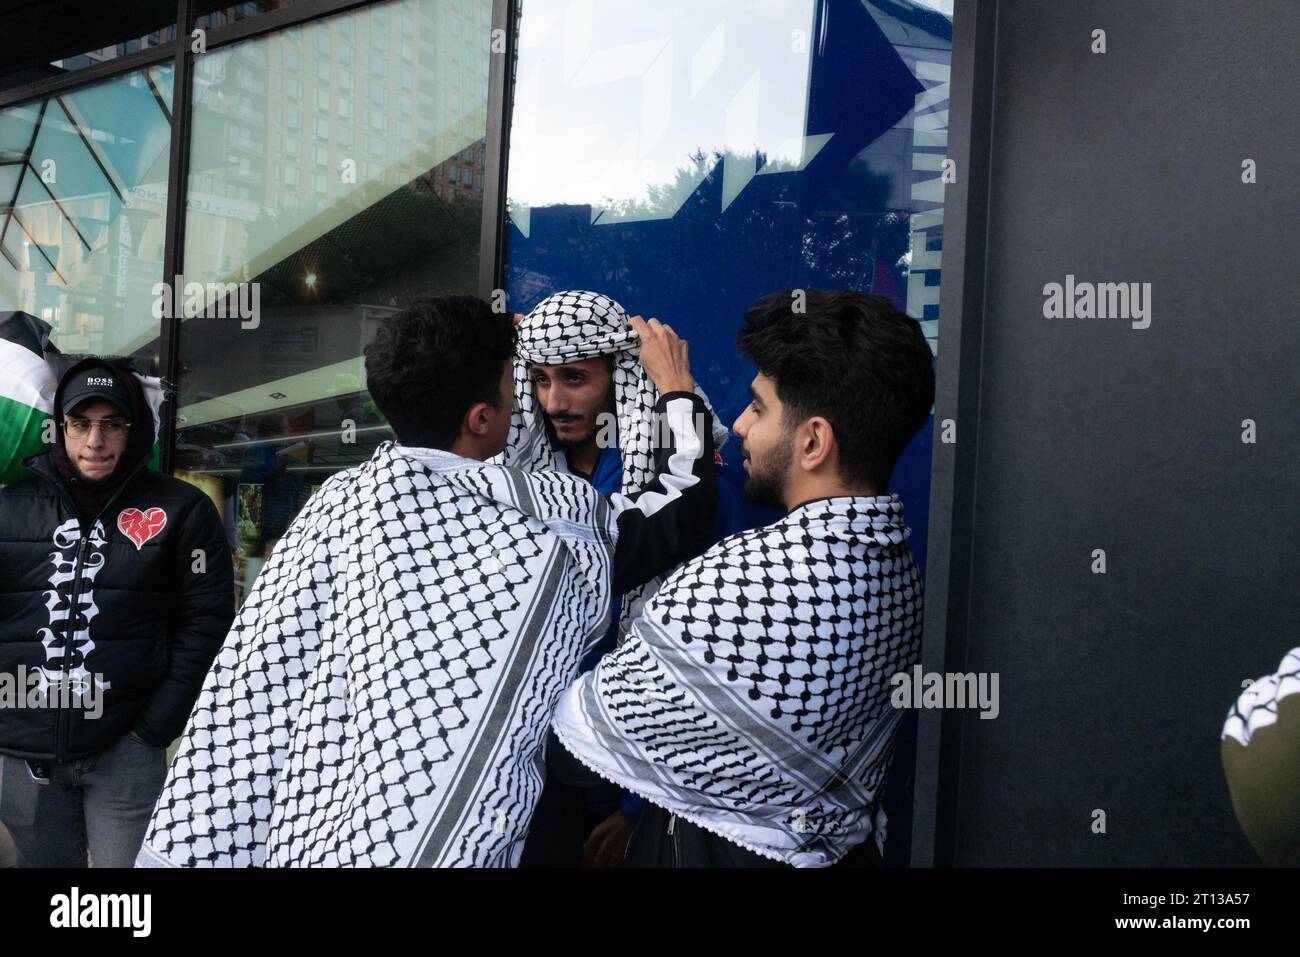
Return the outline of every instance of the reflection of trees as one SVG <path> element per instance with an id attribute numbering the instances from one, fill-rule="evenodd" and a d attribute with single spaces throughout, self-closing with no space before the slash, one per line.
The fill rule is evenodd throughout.
<path id="1" fill-rule="evenodd" d="M 513 305 L 526 309 L 551 292 L 567 288 L 593 288 L 616 297 L 632 312 L 664 318 L 693 340 L 693 355 L 712 360 L 699 373 L 721 415 L 732 416 L 745 404 L 743 363 L 735 356 L 734 337 L 746 307 L 759 296 L 776 288 L 849 288 L 889 294 L 905 307 L 905 257 L 909 244 L 908 210 L 890 209 L 891 178 L 873 172 L 864 153 L 839 166 L 817 155 L 803 170 L 790 161 L 769 164 L 763 154 L 698 150 L 661 182 L 649 185 L 644 196 L 601 204 L 595 225 L 591 206 L 553 206 L 533 210 L 530 238 L 512 231 L 508 273 Z M 724 169 L 760 169 L 726 208 L 722 209 Z"/>
<path id="2" fill-rule="evenodd" d="M 789 285 L 872 290 L 878 262 L 895 271 L 900 288 L 905 282 L 901 265 L 909 245 L 908 211 L 887 209 L 890 178 L 874 173 L 863 158 L 854 161 L 834 176 L 817 169 L 815 160 L 806 171 L 787 159 L 769 163 L 764 154 L 698 150 L 665 181 L 647 186 L 645 196 L 604 202 L 595 224 L 582 223 L 581 207 L 553 207 L 534 211 L 535 220 L 565 232 L 564 259 L 598 253 L 602 274 L 611 287 L 648 292 L 668 280 L 679 293 L 716 296 L 739 276 L 798 277 Z M 723 170 L 725 166 L 759 170 L 725 211 L 721 210 Z M 540 243 L 532 251 L 547 259 L 552 252 Z"/>

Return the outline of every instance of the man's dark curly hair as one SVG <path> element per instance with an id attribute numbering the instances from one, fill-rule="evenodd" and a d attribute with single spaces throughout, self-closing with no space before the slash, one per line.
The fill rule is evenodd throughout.
<path id="1" fill-rule="evenodd" d="M 910 440 L 927 421 L 934 399 L 935 383 L 932 354 L 918 322 L 901 311 L 885 296 L 851 291 L 804 290 L 806 310 L 794 313 L 795 290 L 777 290 L 756 300 L 745 313 L 745 326 L 738 336 L 738 348 L 753 361 L 758 370 L 772 380 L 783 409 L 783 425 L 788 433 L 812 415 L 828 419 L 839 448 L 838 473 L 844 482 L 867 484 L 883 494 L 897 461 Z"/>
<path id="2" fill-rule="evenodd" d="M 368 391 L 403 444 L 448 450 L 456 439 L 466 411 L 476 403 L 498 404 L 503 361 L 514 356 L 517 331 L 510 314 L 493 312 L 485 302 L 471 295 L 416 299 L 403 311 L 385 320 L 365 352 Z"/>

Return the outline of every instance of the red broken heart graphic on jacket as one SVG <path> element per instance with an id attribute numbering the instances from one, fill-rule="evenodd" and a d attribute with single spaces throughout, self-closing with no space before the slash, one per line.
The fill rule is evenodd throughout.
<path id="1" fill-rule="evenodd" d="M 119 515 L 117 521 L 118 529 L 135 543 L 138 551 L 144 543 L 159 534 L 167 523 L 166 511 L 158 507 L 152 507 L 144 511 L 134 508 L 124 509 Z"/>

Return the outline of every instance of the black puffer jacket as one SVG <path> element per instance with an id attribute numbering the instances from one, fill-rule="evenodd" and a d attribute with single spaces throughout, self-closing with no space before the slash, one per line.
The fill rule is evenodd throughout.
<path id="1" fill-rule="evenodd" d="M 187 483 L 146 469 L 153 433 L 151 413 L 135 378 L 126 375 L 135 405 L 131 442 L 117 471 L 96 494 L 86 495 L 61 448 L 26 461 L 34 477 L 0 489 L 0 680 L 14 684 L 39 669 L 72 676 L 88 673 L 103 682 L 102 715 L 92 718 L 83 701 L 69 708 L 0 708 L 0 752 L 28 758 L 71 760 L 100 753 L 132 729 L 148 743 L 163 747 L 179 735 L 234 616 L 233 572 L 230 548 L 218 512 L 206 495 Z M 66 372 L 55 397 L 54 416 L 60 419 L 62 386 L 85 362 Z"/>

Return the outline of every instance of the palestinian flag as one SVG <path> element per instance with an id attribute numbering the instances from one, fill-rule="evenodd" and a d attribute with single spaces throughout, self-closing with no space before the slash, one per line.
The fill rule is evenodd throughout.
<path id="1" fill-rule="evenodd" d="M 0 312 L 0 485 L 13 483 L 29 475 L 21 463 L 23 459 L 46 450 L 46 440 L 52 440 L 52 426 L 45 425 L 51 417 L 53 399 L 58 380 L 54 365 L 46 357 L 57 356 L 59 351 L 49 343 L 51 327 L 43 320 L 21 311 Z"/>
<path id="2" fill-rule="evenodd" d="M 54 437 L 51 420 L 54 394 L 61 374 L 82 357 L 64 355 L 50 342 L 51 328 L 45 321 L 22 311 L 0 311 L 0 485 L 11 484 L 30 475 L 22 464 L 23 459 L 45 451 Z M 157 436 L 163 392 L 159 378 L 137 375 L 155 417 L 155 448 L 151 467 L 157 467 L 158 455 Z"/>

